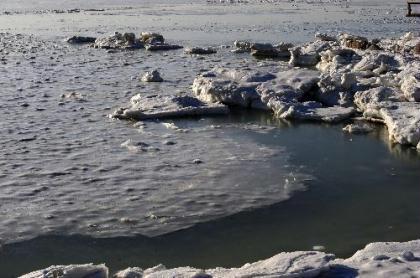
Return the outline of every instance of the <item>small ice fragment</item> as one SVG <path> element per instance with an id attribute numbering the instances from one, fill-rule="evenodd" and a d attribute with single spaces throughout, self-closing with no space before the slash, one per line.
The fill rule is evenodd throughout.
<path id="1" fill-rule="evenodd" d="M 316 245 L 311 248 L 315 251 L 324 251 L 326 249 L 325 246 L 320 245 Z"/>

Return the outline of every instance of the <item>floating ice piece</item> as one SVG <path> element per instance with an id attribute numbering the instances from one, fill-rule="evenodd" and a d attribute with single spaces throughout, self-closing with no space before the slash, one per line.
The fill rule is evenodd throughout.
<path id="1" fill-rule="evenodd" d="M 96 48 L 111 49 L 136 49 L 143 48 L 144 44 L 138 39 L 137 39 L 133 33 L 125 33 L 123 34 L 116 32 L 112 35 L 107 37 L 101 38 L 96 39 L 94 46 Z"/>
<path id="2" fill-rule="evenodd" d="M 65 93 L 61 95 L 61 99 L 64 100 L 73 100 L 77 101 L 82 102 L 86 101 L 85 97 L 80 93 L 78 92 L 68 92 L 70 93 Z"/>
<path id="3" fill-rule="evenodd" d="M 115 118 L 124 119 L 144 120 L 149 119 L 172 118 L 176 117 L 195 116 L 199 115 L 203 116 L 207 115 L 224 114 L 228 113 L 228 109 L 225 105 L 217 103 L 213 104 L 208 104 L 203 102 L 196 98 L 189 96 L 143 96 L 139 94 L 131 98 L 131 106 L 127 108 L 121 108 L 115 111 L 112 116 Z"/>
<path id="4" fill-rule="evenodd" d="M 257 57 L 274 58 L 288 58 L 290 57 L 290 53 L 289 49 L 293 47 L 293 45 L 291 44 L 281 43 L 275 46 L 271 44 L 265 43 L 253 43 L 250 47 L 252 55 Z"/>
<path id="5" fill-rule="evenodd" d="M 151 32 L 142 32 L 140 35 L 140 40 L 145 43 L 148 44 L 164 44 L 165 40 L 162 34 Z"/>
<path id="6" fill-rule="evenodd" d="M 244 53 L 251 52 L 251 47 L 252 43 L 248 41 L 243 41 L 237 40 L 234 43 L 234 47 L 235 45 L 236 49 L 232 50 L 232 52 L 237 53 Z"/>
<path id="7" fill-rule="evenodd" d="M 325 246 L 321 245 L 316 245 L 311 248 L 315 251 L 323 251 L 327 248 Z"/>
<path id="8" fill-rule="evenodd" d="M 68 43 L 73 44 L 83 44 L 94 43 L 96 40 L 96 38 L 94 37 L 76 36 L 72 36 L 74 37 L 67 38 L 65 41 Z"/>
<path id="9" fill-rule="evenodd" d="M 323 33 L 316 33 L 315 36 L 316 39 L 322 41 L 337 41 L 337 37 L 327 34 Z"/>
<path id="10" fill-rule="evenodd" d="M 146 50 L 151 51 L 163 51 L 174 50 L 183 48 L 183 46 L 171 44 L 149 44 L 145 46 Z"/>
<path id="11" fill-rule="evenodd" d="M 206 48 L 196 47 L 188 47 L 190 48 L 186 48 L 185 51 L 186 54 L 191 54 L 204 55 L 217 53 L 216 49 L 210 47 Z"/>
<path id="12" fill-rule="evenodd" d="M 348 133 L 355 134 L 362 134 L 369 133 L 373 131 L 373 128 L 369 125 L 365 123 L 355 123 L 347 125 L 343 128 L 343 131 Z"/>
<path id="13" fill-rule="evenodd" d="M 147 72 L 141 77 L 141 81 L 144 82 L 163 82 L 163 79 L 160 74 L 159 71 L 155 70 Z"/>
<path id="14" fill-rule="evenodd" d="M 159 151 L 159 149 L 148 144 L 143 142 L 134 142 L 130 139 L 127 140 L 121 144 L 121 147 L 123 147 L 130 151 L 131 152 L 138 152 L 143 151 L 141 152 L 155 151 Z"/>

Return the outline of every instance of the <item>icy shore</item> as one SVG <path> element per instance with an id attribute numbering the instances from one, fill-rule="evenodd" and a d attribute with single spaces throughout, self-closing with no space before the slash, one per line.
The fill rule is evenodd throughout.
<path id="1" fill-rule="evenodd" d="M 160 265 L 144 270 L 138 267 L 132 267 L 122 270 L 110 277 L 108 267 L 102 264 L 98 265 L 88 264 L 84 265 L 52 266 L 46 269 L 35 271 L 20 277 L 25 278 L 58 277 L 65 278 L 105 278 L 109 277 L 120 278 L 158 278 L 180 277 L 184 278 L 239 277 L 420 277 L 420 240 L 401 243 L 393 242 L 368 244 L 365 248 L 356 252 L 352 257 L 345 259 L 335 259 L 335 255 L 316 251 L 307 251 L 285 252 L 276 255 L 268 259 L 246 264 L 239 268 L 226 269 L 220 267 L 206 270 L 189 267 L 181 267 L 170 269 Z"/>

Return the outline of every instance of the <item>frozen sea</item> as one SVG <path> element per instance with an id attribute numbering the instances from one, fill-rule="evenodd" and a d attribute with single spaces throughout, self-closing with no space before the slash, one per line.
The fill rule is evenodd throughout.
<path id="1" fill-rule="evenodd" d="M 330 125 L 285 122 L 274 119 L 270 113 L 234 109 L 230 115 L 137 123 L 110 119 L 108 115 L 116 108 L 125 105 L 136 93 L 169 95 L 188 93 L 195 75 L 216 66 L 267 69 L 287 67 L 285 61 L 257 60 L 246 54 L 234 55 L 223 47 L 216 55 L 201 58 L 185 55 L 182 50 L 160 53 L 149 53 L 143 50 L 111 53 L 82 46 L 72 46 L 62 42 L 65 37 L 76 35 L 104 36 L 115 31 L 125 32 L 158 31 L 169 41 L 186 46 L 211 46 L 230 45 L 237 39 L 270 42 L 299 42 L 311 40 L 316 32 L 348 32 L 373 37 L 400 36 L 407 31 L 419 31 L 419 20 L 405 18 L 406 5 L 395 1 L 251 1 L 239 4 L 209 3 L 202 1 L 55 1 L 3 0 L 0 4 L 0 158 L 0 277 L 10 277 L 53 264 L 104 262 L 114 269 L 135 265 L 150 266 L 160 263 L 170 266 L 187 265 L 202 267 L 235 266 L 267 257 L 282 251 L 306 250 L 320 244 L 338 255 L 348 255 L 369 242 L 386 240 L 399 241 L 419 238 L 420 157 L 415 150 L 389 144 L 386 130 L 380 126 L 368 137 L 342 134 L 342 124 Z M 151 69 L 158 69 L 166 81 L 160 84 L 139 83 L 138 76 Z"/>

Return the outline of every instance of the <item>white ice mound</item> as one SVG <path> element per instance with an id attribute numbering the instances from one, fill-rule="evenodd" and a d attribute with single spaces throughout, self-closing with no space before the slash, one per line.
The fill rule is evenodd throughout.
<path id="1" fill-rule="evenodd" d="M 364 117 L 371 120 L 378 120 L 384 123 L 387 127 L 390 141 L 401 144 L 416 146 L 420 143 L 420 103 L 416 102 L 404 102 L 400 101 L 403 97 L 400 92 L 391 88 L 380 87 L 361 92 L 356 93 L 355 98 L 355 103 L 362 112 Z"/>
<path id="2" fill-rule="evenodd" d="M 143 42 L 142 42 L 137 38 L 136 37 L 134 33 L 125 33 L 123 34 L 116 32 L 113 35 L 106 37 L 96 39 L 96 40 L 93 46 L 96 48 L 111 49 L 136 49 L 143 48 L 144 46 Z"/>
<path id="3" fill-rule="evenodd" d="M 317 65 L 321 58 L 320 53 L 328 50 L 337 45 L 337 42 L 327 41 L 322 41 L 318 40 L 313 42 L 308 43 L 302 46 L 298 46 L 290 50 L 290 58 L 289 63 L 291 66 L 306 67 L 313 67 Z"/>
<path id="4" fill-rule="evenodd" d="M 364 249 L 358 251 L 351 257 L 342 261 L 342 264 L 355 269 L 358 270 L 358 277 L 420 277 L 420 240 L 416 240 L 402 243 L 398 242 L 381 242 L 368 244 Z"/>
<path id="5" fill-rule="evenodd" d="M 157 95 L 145 96 L 138 94 L 131 98 L 130 102 L 131 106 L 117 109 L 112 115 L 114 118 L 125 119 L 143 120 L 150 119 L 171 118 L 175 117 L 198 116 L 224 114 L 228 113 L 228 109 L 225 105 L 217 103 L 211 104 L 205 103 L 198 99 L 190 96 L 159 96 Z"/>
<path id="6" fill-rule="evenodd" d="M 114 278 L 142 278 L 143 276 L 143 271 L 141 268 L 135 267 L 131 267 L 124 270 L 122 270 L 116 273 L 113 277 Z"/>
<path id="7" fill-rule="evenodd" d="M 256 71 L 234 70 L 215 68 L 213 71 L 203 74 L 195 79 L 193 85 L 193 92 L 200 99 L 207 103 L 222 103 L 228 105 L 234 105 L 243 107 L 273 111 L 277 117 L 287 119 L 312 120 L 330 122 L 338 122 L 350 117 L 354 114 L 355 110 L 351 107 L 346 108 L 338 106 L 327 107 L 318 102 L 312 101 L 308 101 L 304 102 L 304 99 L 310 98 L 313 92 L 317 90 L 317 84 L 319 81 L 319 74 L 316 70 L 302 69 L 292 69 L 281 72 L 273 73 Z"/>
<path id="8" fill-rule="evenodd" d="M 144 82 L 163 82 L 163 78 L 161 76 L 160 72 L 156 70 L 152 70 L 152 71 L 147 72 L 141 77 L 141 81 Z"/>
<path id="9" fill-rule="evenodd" d="M 240 268 L 226 269 L 218 268 L 205 271 L 210 274 L 215 278 L 220 277 L 230 278 L 237 277 L 315 277 L 329 268 L 328 263 L 334 259 L 334 255 L 313 251 L 298 251 L 289 253 L 283 252 L 268 259 L 249 264 L 246 264 Z"/>
<path id="10" fill-rule="evenodd" d="M 32 272 L 30 273 L 19 277 L 21 278 L 44 278 L 48 277 L 61 278 L 108 278 L 108 268 L 104 265 L 83 264 L 85 265 L 78 265 L 56 266 L 50 266 L 49 268 Z"/>
<path id="11" fill-rule="evenodd" d="M 229 105 L 233 105 L 250 108 L 271 109 L 267 105 L 269 98 L 275 95 L 285 96 L 288 101 L 297 101 L 315 85 L 318 80 L 318 72 L 304 69 L 295 69 L 283 72 L 273 73 L 256 71 L 234 70 L 219 68 L 215 68 L 213 71 L 205 73 L 195 79 L 193 85 L 193 91 L 197 97 L 206 102 L 220 102 Z M 288 89 L 287 93 L 284 92 Z"/>
<path id="12" fill-rule="evenodd" d="M 263 82 L 269 81 L 275 79 L 276 75 L 266 72 L 233 70 L 221 68 L 216 68 L 211 71 L 203 74 L 195 79 L 193 83 L 193 92 L 198 98 L 207 103 L 222 103 L 228 105 L 232 105 L 244 107 L 252 107 L 260 104 L 260 97 L 256 90 L 257 86 Z"/>

